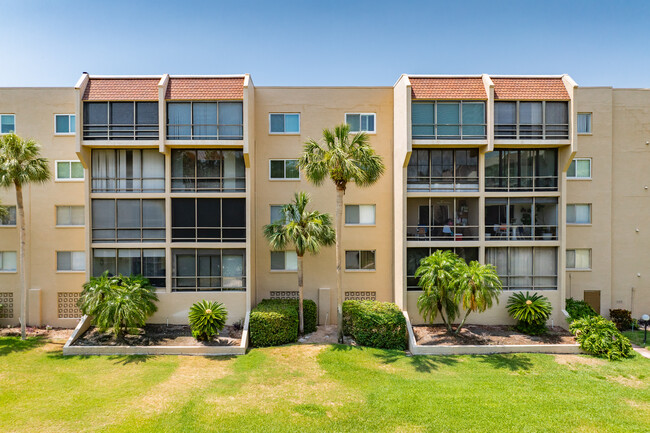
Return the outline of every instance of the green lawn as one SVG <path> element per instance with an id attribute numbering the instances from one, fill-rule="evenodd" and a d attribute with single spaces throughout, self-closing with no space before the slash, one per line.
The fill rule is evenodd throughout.
<path id="1" fill-rule="evenodd" d="M 441 357 L 408 357 L 400 352 L 338 346 L 297 345 L 253 350 L 245 356 L 234 358 L 174 357 L 62 357 L 60 345 L 33 338 L 25 343 L 13 337 L 0 338 L 0 432 L 233 432 L 320 432 L 324 431 L 415 432 L 650 432 L 650 360 L 639 357 L 621 362 L 606 362 L 585 356 L 509 355 Z"/>
<path id="2" fill-rule="evenodd" d="M 643 341 L 644 339 L 644 330 L 637 330 L 633 331 L 624 331 L 623 334 L 629 338 L 631 342 L 639 346 L 644 347 Z M 648 331 L 647 339 L 645 347 L 650 349 L 650 328 Z"/>

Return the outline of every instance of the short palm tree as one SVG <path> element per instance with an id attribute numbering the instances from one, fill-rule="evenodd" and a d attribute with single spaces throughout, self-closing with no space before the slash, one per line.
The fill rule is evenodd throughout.
<path id="1" fill-rule="evenodd" d="M 484 265 L 476 261 L 473 261 L 468 264 L 464 264 L 459 267 L 459 274 L 457 278 L 455 298 L 465 312 L 463 319 L 456 329 L 455 333 L 459 334 L 468 316 L 472 312 L 483 312 L 492 307 L 494 301 L 498 304 L 498 297 L 502 290 L 502 284 L 497 274 L 496 268 L 492 265 L 488 264 Z"/>
<path id="2" fill-rule="evenodd" d="M 24 340 L 26 336 L 27 294 L 25 270 L 26 238 L 26 230 L 22 188 L 26 185 L 32 183 L 43 183 L 50 179 L 50 172 L 47 159 L 40 156 L 40 145 L 31 139 L 25 140 L 13 133 L 2 135 L 0 142 L 0 187 L 8 188 L 14 185 L 16 194 L 17 219 L 19 230 L 19 239 L 20 243 L 19 260 L 21 292 L 21 336 Z"/>
<path id="3" fill-rule="evenodd" d="M 350 128 L 348 124 L 343 124 L 335 127 L 333 131 L 328 129 L 323 130 L 323 145 L 312 139 L 308 140 L 305 144 L 303 154 L 299 160 L 299 165 L 304 172 L 308 180 L 316 185 L 321 185 L 327 177 L 331 179 L 336 188 L 336 259 L 337 281 L 337 312 L 338 338 L 339 342 L 343 343 L 342 310 L 343 301 L 341 263 L 342 258 L 341 243 L 343 199 L 348 183 L 352 182 L 361 187 L 369 186 L 375 183 L 386 170 L 381 156 L 377 155 L 369 143 L 369 137 L 364 131 L 350 136 Z"/>
<path id="4" fill-rule="evenodd" d="M 322 246 L 328 246 L 334 244 L 335 236 L 330 214 L 306 210 L 310 197 L 306 192 L 299 192 L 294 195 L 293 202 L 282 207 L 281 211 L 282 219 L 269 224 L 264 227 L 264 234 L 274 251 L 282 251 L 291 246 L 295 248 L 297 259 L 299 302 L 299 333 L 304 334 L 303 293 L 303 257 L 306 253 L 317 254 Z"/>

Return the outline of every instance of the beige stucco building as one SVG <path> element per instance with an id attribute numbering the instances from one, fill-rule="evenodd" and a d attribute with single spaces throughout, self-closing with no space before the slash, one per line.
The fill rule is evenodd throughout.
<path id="1" fill-rule="evenodd" d="M 0 131 L 38 140 L 53 172 L 51 182 L 25 188 L 29 248 L 27 254 L 28 324 L 74 327 L 80 315 L 74 304 L 84 281 L 103 272 L 144 274 L 157 288 L 160 301 L 152 322 L 186 323 L 188 307 L 200 298 L 224 302 L 231 322 L 241 320 L 254 304 L 268 297 L 296 297 L 297 283 L 295 253 L 271 252 L 261 230 L 298 191 L 309 191 L 314 209 L 335 214 L 335 188 L 330 182 L 318 187 L 309 183 L 295 165 L 306 139 L 320 139 L 322 129 L 348 122 L 354 131 L 367 131 L 371 144 L 387 165 L 385 175 L 372 187 L 349 186 L 345 196 L 343 287 L 347 298 L 396 302 L 418 324 L 416 301 L 420 292 L 413 274 L 420 258 L 439 248 L 452 249 L 465 258 L 495 264 L 505 284 L 500 304 L 485 313 L 469 316 L 474 323 L 510 323 L 504 303 L 513 290 L 540 291 L 552 301 L 554 324 L 565 324 L 561 311 L 566 297 L 587 300 L 606 316 L 609 308 L 631 308 L 634 318 L 650 311 L 650 272 L 647 268 L 650 202 L 646 167 L 650 161 L 650 90 L 579 87 L 569 76 L 401 76 L 392 87 L 255 87 L 250 76 L 84 76 L 72 88 L 0 88 Z M 3 189 L 0 198 L 11 214 L 0 223 L 0 324 L 18 323 L 20 299 L 14 189 Z M 320 323 L 332 323 L 337 315 L 334 247 L 305 258 L 305 296 L 318 303 Z"/>

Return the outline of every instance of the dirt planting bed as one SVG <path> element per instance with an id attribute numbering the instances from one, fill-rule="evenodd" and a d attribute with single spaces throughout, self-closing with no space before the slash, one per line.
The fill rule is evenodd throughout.
<path id="1" fill-rule="evenodd" d="M 421 325 L 412 327 L 418 345 L 439 345 L 444 346 L 467 345 L 529 345 L 533 344 L 537 345 L 552 344 L 576 344 L 575 337 L 569 332 L 559 327 L 549 328 L 548 334 L 541 336 L 531 336 L 515 331 L 511 326 L 494 326 L 466 325 L 461 331 L 459 335 L 450 335 L 444 326 L 440 325 L 427 326 Z"/>

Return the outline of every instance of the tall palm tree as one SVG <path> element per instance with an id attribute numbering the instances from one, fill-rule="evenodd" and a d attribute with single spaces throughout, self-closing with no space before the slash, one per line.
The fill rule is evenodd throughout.
<path id="1" fill-rule="evenodd" d="M 50 179 L 50 172 L 47 159 L 40 157 L 40 145 L 31 139 L 25 140 L 13 133 L 3 135 L 0 141 L 0 187 L 15 187 L 16 197 L 17 219 L 19 230 L 20 249 L 19 254 L 20 281 L 22 294 L 21 299 L 21 337 L 24 341 L 26 336 L 27 294 L 25 265 L 26 243 L 26 229 L 22 190 L 23 186 L 32 183 L 43 183 Z"/>
<path id="2" fill-rule="evenodd" d="M 497 274 L 496 268 L 490 264 L 483 265 L 476 261 L 473 261 L 468 264 L 463 264 L 459 269 L 459 274 L 457 278 L 457 285 L 456 300 L 466 312 L 460 324 L 456 329 L 455 333 L 459 334 L 468 316 L 472 312 L 483 312 L 492 307 L 494 300 L 498 305 L 498 297 L 502 290 L 502 284 Z"/>
<path id="3" fill-rule="evenodd" d="M 375 183 L 386 170 L 381 157 L 377 155 L 369 143 L 369 137 L 364 131 L 350 136 L 350 128 L 348 124 L 341 124 L 332 130 L 324 129 L 322 135 L 324 147 L 312 138 L 305 143 L 303 154 L 299 160 L 299 164 L 305 173 L 308 180 L 317 185 L 321 185 L 328 176 L 336 186 L 336 259 L 337 281 L 337 315 L 338 337 L 339 343 L 343 343 L 342 312 L 342 303 L 343 299 L 342 286 L 341 260 L 342 256 L 341 246 L 343 199 L 348 183 L 352 182 L 361 187 L 369 186 Z"/>
<path id="4" fill-rule="evenodd" d="M 330 214 L 314 211 L 307 211 L 307 206 L 310 200 L 310 196 L 304 192 L 295 193 L 293 202 L 282 207 L 281 211 L 282 219 L 269 224 L 264 227 L 264 234 L 273 250 L 283 251 L 290 246 L 294 246 L 297 257 L 297 262 L 299 301 L 299 324 L 300 334 L 304 334 L 303 293 L 303 257 L 306 252 L 317 254 L 322 246 L 328 246 L 334 244 L 335 236 Z"/>

